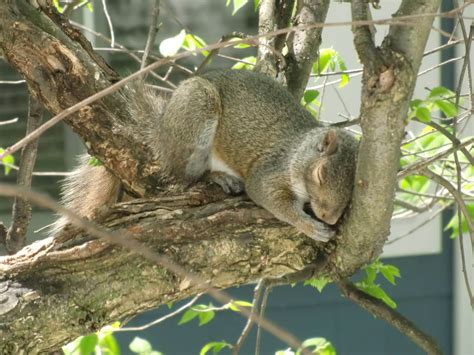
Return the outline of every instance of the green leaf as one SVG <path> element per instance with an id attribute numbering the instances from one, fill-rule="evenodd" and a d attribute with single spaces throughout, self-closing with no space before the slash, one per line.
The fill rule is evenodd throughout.
<path id="1" fill-rule="evenodd" d="M 211 310 L 204 312 L 200 312 L 198 313 L 199 317 L 199 326 L 205 325 L 206 324 L 210 322 L 215 316 L 215 312 Z"/>
<path id="2" fill-rule="evenodd" d="M 233 6 L 233 10 L 232 15 L 236 15 L 234 14 L 241 9 L 248 1 L 249 0 L 232 0 Z M 230 0 L 228 0 L 226 4 L 228 7 L 230 3 Z M 254 2 L 254 6 L 255 8 L 255 4 Z"/>
<path id="3" fill-rule="evenodd" d="M 129 348 L 132 352 L 143 355 L 147 355 L 151 353 L 152 351 L 152 347 L 149 341 L 139 337 L 135 337 L 129 345 Z"/>
<path id="4" fill-rule="evenodd" d="M 261 0 L 254 0 L 254 9 L 255 13 L 257 11 L 260 4 Z"/>
<path id="5" fill-rule="evenodd" d="M 246 301 L 238 300 L 234 300 L 236 301 L 232 301 L 229 305 L 229 309 L 236 312 L 240 312 L 240 309 L 236 306 L 243 307 L 251 307 L 254 305 L 251 303 Z"/>
<path id="6" fill-rule="evenodd" d="M 324 338 L 320 337 L 315 337 L 317 338 L 311 338 L 306 340 L 302 342 L 302 347 L 303 348 L 298 350 L 296 354 L 299 355 L 302 353 L 302 349 L 306 349 L 311 349 L 311 352 L 316 354 L 323 355 L 336 355 L 336 352 L 334 347 L 329 341 Z"/>
<path id="7" fill-rule="evenodd" d="M 346 71 L 347 69 L 347 67 L 343 59 L 337 51 L 335 54 L 335 60 L 337 64 L 340 71 Z M 341 74 L 341 81 L 338 87 L 341 88 L 345 86 L 349 81 L 349 77 L 348 75 L 344 73 L 345 74 Z"/>
<path id="8" fill-rule="evenodd" d="M 446 117 L 452 117 L 457 115 L 458 111 L 458 110 L 455 104 L 446 100 L 436 100 L 434 103 L 443 113 Z"/>
<path id="9" fill-rule="evenodd" d="M 379 299 L 380 300 L 390 307 L 390 308 L 395 309 L 397 306 L 394 300 L 390 297 L 386 293 L 379 285 L 371 284 L 367 284 L 363 282 L 357 282 L 359 283 L 355 283 L 356 287 L 375 298 Z"/>
<path id="10" fill-rule="evenodd" d="M 60 0 L 53 0 L 53 4 L 55 8 L 56 8 L 59 13 L 62 13 L 64 9 L 64 8 L 60 6 L 59 1 Z"/>
<path id="11" fill-rule="evenodd" d="M 206 42 L 201 38 L 195 35 L 191 34 L 186 34 L 183 41 L 182 48 L 183 48 L 187 50 L 192 51 L 198 48 L 202 48 L 206 46 Z M 209 51 L 205 50 L 201 52 L 202 55 L 206 57 L 209 53 Z"/>
<path id="12" fill-rule="evenodd" d="M 420 106 L 416 108 L 415 114 L 418 119 L 423 122 L 430 122 L 431 120 L 431 116 L 430 109 L 429 111 L 426 107 Z"/>
<path id="13" fill-rule="evenodd" d="M 333 58 L 337 52 L 334 49 L 330 48 L 325 48 L 320 50 L 319 56 L 319 60 L 318 60 L 313 64 L 312 71 L 315 74 L 319 74 L 324 73 L 327 69 Z"/>
<path id="14" fill-rule="evenodd" d="M 308 104 L 312 102 L 319 96 L 320 92 L 317 90 L 313 90 L 309 89 L 311 90 L 306 90 L 304 93 L 303 99 L 306 104 Z"/>
<path id="15" fill-rule="evenodd" d="M 15 158 L 12 156 L 14 155 L 7 155 L 2 158 L 2 163 L 5 164 L 9 164 L 7 165 L 4 165 L 4 171 L 5 175 L 8 175 L 10 173 L 11 169 L 11 167 L 9 165 L 14 165 L 15 161 Z M 0 148 L 0 154 L 2 154 L 4 153 L 4 149 Z"/>
<path id="16" fill-rule="evenodd" d="M 98 337 L 96 333 L 95 333 L 84 336 L 81 336 L 76 339 L 62 348 L 65 355 L 88 355 L 94 353 L 96 347 L 98 342 Z"/>
<path id="17" fill-rule="evenodd" d="M 444 87 L 440 86 L 441 87 L 436 87 L 431 90 L 429 96 L 427 97 L 431 99 L 440 98 L 452 97 L 456 94 L 450 90 Z"/>
<path id="18" fill-rule="evenodd" d="M 90 166 L 101 166 L 103 165 L 101 161 L 98 158 L 94 157 L 90 157 L 87 164 Z"/>
<path id="19" fill-rule="evenodd" d="M 369 283 L 367 284 L 371 284 L 375 281 L 377 272 L 376 271 L 374 268 L 369 265 L 370 266 L 364 267 L 364 269 L 366 273 L 366 277 L 365 282 Z"/>
<path id="20" fill-rule="evenodd" d="M 197 313 L 194 309 L 190 308 L 185 312 L 178 323 L 178 325 L 181 325 L 189 322 L 193 319 L 198 316 L 198 311 Z"/>
<path id="21" fill-rule="evenodd" d="M 395 278 L 396 277 L 400 278 L 400 272 L 398 268 L 392 265 L 385 265 L 381 266 L 380 271 L 386 280 L 390 282 L 392 285 L 396 285 Z"/>
<path id="22" fill-rule="evenodd" d="M 103 333 L 99 332 L 99 340 L 98 344 L 103 353 L 111 355 L 120 355 L 121 353 L 120 348 L 112 332 Z"/>
<path id="23" fill-rule="evenodd" d="M 222 349 L 227 348 L 231 349 L 232 345 L 224 341 L 220 341 L 222 342 L 210 342 L 204 345 L 199 354 L 202 355 L 206 355 L 211 349 L 213 354 L 215 354 L 219 353 Z"/>
<path id="24" fill-rule="evenodd" d="M 308 286 L 307 285 L 311 286 L 315 288 L 321 293 L 324 288 L 327 284 L 331 282 L 331 280 L 329 277 L 325 276 L 322 276 L 318 278 L 313 278 L 304 281 L 304 286 Z"/>
<path id="25" fill-rule="evenodd" d="M 177 35 L 166 39 L 161 42 L 159 48 L 160 53 L 165 57 L 172 56 L 176 54 L 182 46 L 183 45 L 186 34 L 185 30 L 181 30 Z"/>
<path id="26" fill-rule="evenodd" d="M 255 64 L 256 64 L 256 57 L 254 56 L 251 56 L 243 58 L 242 57 L 241 61 L 232 66 L 232 69 L 240 70 L 243 69 L 247 70 L 251 70 L 253 69 Z"/>
<path id="27" fill-rule="evenodd" d="M 450 238 L 454 239 L 455 238 L 459 235 L 459 219 L 458 221 L 459 216 L 457 212 L 454 215 L 447 224 L 444 230 L 448 230 L 451 229 L 452 231 Z M 467 222 L 465 218 L 464 214 L 461 214 L 461 226 L 462 230 L 461 230 L 463 234 L 468 232 L 469 231 Z M 469 218 L 474 221 L 474 203 L 467 203 L 466 206 L 467 212 L 468 210 Z"/>

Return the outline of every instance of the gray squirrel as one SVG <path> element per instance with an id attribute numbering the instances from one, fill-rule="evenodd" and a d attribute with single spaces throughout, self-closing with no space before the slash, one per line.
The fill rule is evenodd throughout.
<path id="1" fill-rule="evenodd" d="M 163 167 L 163 174 L 185 187 L 200 179 L 206 172 L 210 172 L 211 180 L 221 186 L 226 193 L 237 194 L 245 191 L 254 202 L 268 210 L 277 218 L 294 226 L 301 232 L 315 240 L 326 242 L 336 233 L 332 226 L 339 220 L 350 201 L 353 189 L 358 141 L 345 130 L 320 126 L 307 110 L 303 108 L 287 90 L 271 78 L 254 72 L 241 70 L 218 70 L 183 81 L 164 104 L 153 102 L 161 99 L 145 90 L 136 90 L 137 95 L 147 95 L 136 99 L 135 109 L 140 115 L 140 102 L 149 104 L 142 111 L 155 107 L 157 112 L 153 122 L 144 121 L 144 131 L 150 132 L 148 142 Z M 63 186 L 63 203 L 81 216 L 90 217 L 100 206 L 113 204 L 120 185 L 118 180 L 102 166 L 96 167 L 87 165 L 87 157 L 83 157 L 79 168 L 72 173 Z M 68 222 L 65 218 L 59 218 L 52 230 L 58 232 Z M 309 205 L 316 218 L 310 215 L 304 209 Z"/>

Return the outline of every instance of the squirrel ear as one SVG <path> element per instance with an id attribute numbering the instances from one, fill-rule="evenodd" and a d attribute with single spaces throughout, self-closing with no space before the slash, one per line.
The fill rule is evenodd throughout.
<path id="1" fill-rule="evenodd" d="M 332 129 L 327 131 L 323 139 L 322 144 L 322 148 L 321 150 L 323 155 L 327 155 L 325 156 L 332 155 L 337 149 L 337 137 L 336 130 Z"/>
<path id="2" fill-rule="evenodd" d="M 313 168 L 312 175 L 313 179 L 316 183 L 316 184 L 320 186 L 324 184 L 326 180 L 326 175 L 324 169 L 324 167 L 325 163 L 319 163 Z"/>

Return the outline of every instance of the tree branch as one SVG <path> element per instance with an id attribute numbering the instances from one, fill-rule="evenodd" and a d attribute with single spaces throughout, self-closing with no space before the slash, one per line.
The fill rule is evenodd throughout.
<path id="1" fill-rule="evenodd" d="M 351 283 L 347 281 L 340 281 L 336 283 L 339 288 L 345 297 L 349 299 L 370 313 L 375 317 L 379 318 L 396 328 L 410 339 L 427 353 L 430 354 L 443 354 L 435 339 L 423 332 L 413 323 L 395 310 L 390 308 L 386 304 L 375 298 L 361 291 Z"/>
<path id="2" fill-rule="evenodd" d="M 26 244 L 26 233 L 31 217 L 32 212 L 30 203 L 26 200 L 17 197 L 14 201 L 12 213 L 12 222 L 6 236 L 5 243 L 6 249 L 11 255 L 20 250 Z M 19 168 L 17 178 L 17 185 L 22 186 L 26 188 L 30 188 L 32 179 L 34 166 L 36 161 L 38 143 L 38 139 L 32 141 L 22 149 Z M 43 118 L 43 106 L 30 93 L 29 98 L 28 112 L 26 136 L 40 126 Z"/>
<path id="3" fill-rule="evenodd" d="M 286 56 L 287 68 L 285 72 L 288 90 L 299 100 L 302 96 L 307 85 L 312 66 L 318 56 L 323 27 L 296 31 L 294 34 L 289 36 L 288 47 L 288 55 Z M 305 0 L 300 0 L 298 3 L 298 11 L 293 24 L 295 26 L 317 23 L 323 23 L 325 22 L 330 2 L 329 0 L 319 0 L 315 1 Z"/>

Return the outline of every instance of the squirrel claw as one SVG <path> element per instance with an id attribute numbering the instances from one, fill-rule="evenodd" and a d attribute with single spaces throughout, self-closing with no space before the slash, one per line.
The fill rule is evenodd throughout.
<path id="1" fill-rule="evenodd" d="M 213 172 L 211 175 L 211 180 L 222 188 L 226 194 L 232 195 L 236 195 L 240 194 L 244 192 L 244 185 L 241 179 L 237 177 L 224 173 L 220 172 Z"/>

